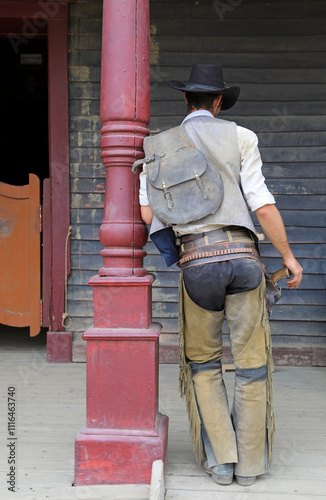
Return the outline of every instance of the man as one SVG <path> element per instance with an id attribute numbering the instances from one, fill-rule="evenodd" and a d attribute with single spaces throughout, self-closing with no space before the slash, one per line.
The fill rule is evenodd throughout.
<path id="1" fill-rule="evenodd" d="M 216 118 L 219 112 L 231 108 L 236 102 L 240 92 L 239 87 L 225 87 L 221 66 L 195 63 L 187 85 L 174 81 L 169 82 L 171 87 L 184 92 L 189 112 L 181 125 L 192 142 L 218 169 L 223 182 L 224 196 L 221 205 L 215 213 L 199 220 L 173 226 L 173 230 L 180 243 L 181 282 L 180 286 L 181 364 L 181 387 L 186 396 L 194 446 L 198 462 L 201 458 L 201 443 L 204 451 L 204 469 L 218 484 L 232 484 L 234 473 L 237 482 L 244 486 L 252 484 L 258 475 L 267 472 L 270 464 L 274 428 L 272 394 L 270 337 L 265 300 L 265 279 L 257 249 L 257 239 L 247 206 L 255 213 L 264 232 L 282 257 L 282 262 L 293 274 L 287 283 L 290 288 L 296 288 L 302 280 L 302 268 L 293 255 L 288 242 L 284 226 L 272 195 L 267 189 L 261 170 L 262 166 L 256 134 L 233 123 Z M 221 367 L 222 349 L 222 325 L 226 316 L 228 323 L 233 360 L 236 367 L 234 402 L 230 416 Z M 151 224 L 155 207 L 150 207 L 146 193 L 146 175 L 144 171 L 141 175 L 140 201 L 142 218 L 147 224 Z"/>

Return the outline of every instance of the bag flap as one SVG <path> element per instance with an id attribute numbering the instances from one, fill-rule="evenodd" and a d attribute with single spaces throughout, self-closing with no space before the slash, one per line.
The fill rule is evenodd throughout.
<path id="1" fill-rule="evenodd" d="M 186 147 L 179 149 L 175 154 L 169 156 L 165 156 L 160 159 L 159 169 L 154 169 L 155 165 L 154 161 L 147 163 L 148 179 L 152 186 L 158 189 L 162 189 L 162 183 L 164 183 L 167 188 L 195 178 L 195 174 L 201 175 L 207 170 L 207 161 L 204 155 L 199 150 Z"/>

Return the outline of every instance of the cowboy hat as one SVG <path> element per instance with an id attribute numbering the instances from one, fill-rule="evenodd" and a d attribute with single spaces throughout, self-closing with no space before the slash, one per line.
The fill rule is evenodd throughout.
<path id="1" fill-rule="evenodd" d="M 217 64 L 208 64 L 194 63 L 192 67 L 191 73 L 187 84 L 173 80 L 169 81 L 169 85 L 174 89 L 186 92 L 209 93 L 215 94 L 223 96 L 221 109 L 224 110 L 231 108 L 236 102 L 240 93 L 240 88 L 236 86 L 226 87 L 224 82 L 222 70 L 221 66 Z"/>

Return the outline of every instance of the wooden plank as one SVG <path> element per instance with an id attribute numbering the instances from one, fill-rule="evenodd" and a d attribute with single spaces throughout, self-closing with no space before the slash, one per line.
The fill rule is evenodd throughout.
<path id="1" fill-rule="evenodd" d="M 101 136 L 99 132 L 87 132 L 79 131 L 77 132 L 70 132 L 70 142 L 71 146 L 75 146 L 92 147 L 97 143 L 99 147 Z"/>
<path id="2" fill-rule="evenodd" d="M 272 132 L 271 124 L 275 121 L 275 115 L 269 116 L 246 116 L 225 114 L 221 114 L 220 118 L 235 121 L 238 125 L 249 129 L 255 132 Z M 286 116 L 286 127 L 283 131 L 320 131 L 326 129 L 326 119 L 321 116 L 316 120 L 316 116 L 307 116 L 300 115 L 296 116 Z M 185 116 L 185 113 L 177 116 L 152 116 L 150 123 L 150 130 L 156 133 L 161 130 L 165 130 L 171 127 L 180 125 Z M 313 162 L 318 160 L 311 158 Z M 288 160 L 286 161 L 291 162 L 296 160 Z M 265 94 L 264 99 L 268 98 Z M 241 106 L 241 100 L 238 105 Z"/>
<path id="3" fill-rule="evenodd" d="M 193 15 L 189 16 L 186 21 L 184 17 L 178 17 L 174 16 L 162 18 L 159 21 L 151 20 L 151 34 L 155 40 L 162 40 L 164 36 L 169 39 L 172 37 L 175 42 L 182 33 L 199 39 L 199 46 L 201 46 L 203 37 L 210 37 L 214 40 L 218 32 L 218 38 L 236 33 L 236 37 L 240 37 L 244 39 L 248 37 L 264 37 L 267 33 L 271 33 L 275 27 L 275 18 L 265 17 L 264 22 L 257 22 L 255 15 L 253 19 L 249 18 L 244 23 L 242 18 L 236 18 L 227 16 L 223 10 L 223 2 L 212 2 L 211 17 L 203 19 L 199 9 L 194 10 Z M 295 22 L 289 22 L 289 18 L 279 18 L 277 21 L 277 37 L 282 37 L 305 36 L 309 35 L 313 36 L 325 34 L 323 18 L 315 17 L 310 11 L 306 18 L 297 18 Z"/>
<path id="4" fill-rule="evenodd" d="M 164 465 L 162 460 L 155 460 L 153 463 L 152 468 L 151 481 L 150 485 L 149 500 L 164 500 L 165 496 L 164 470 Z"/>
<path id="5" fill-rule="evenodd" d="M 300 289 L 290 290 L 286 288 L 286 280 L 279 282 L 282 287 L 282 295 L 278 304 L 299 305 L 324 305 L 326 302 L 326 291 L 322 290 L 304 290 Z M 178 288 L 160 288 L 154 289 L 153 287 L 152 297 L 154 302 L 162 302 L 169 303 L 178 302 Z M 83 299 L 91 297 L 92 294 L 80 288 L 76 289 L 70 294 L 70 298 L 77 300 L 77 298 Z"/>
<path id="6" fill-rule="evenodd" d="M 288 84 L 258 83 L 241 83 L 241 101 L 251 100 L 261 101 L 271 100 L 290 101 L 299 101 L 310 97 L 310 99 L 324 101 L 324 85 L 319 83 L 293 84 Z M 151 98 L 154 100 L 181 100 L 181 96 L 167 85 L 168 77 L 165 81 L 161 79 L 151 83 Z M 239 82 L 228 81 L 229 85 L 234 85 Z M 209 36 L 210 43 L 215 43 Z M 237 40 L 237 43 L 242 43 L 242 40 Z M 173 77 L 177 77 L 176 71 Z M 307 115 L 309 109 L 307 106 Z M 235 107 L 233 112 L 237 109 Z"/>
<path id="7" fill-rule="evenodd" d="M 279 147 L 283 146 L 287 147 L 296 146 L 304 147 L 317 146 L 322 146 L 326 145 L 326 132 L 314 132 L 314 135 L 309 132 L 282 132 L 282 129 L 286 127 L 286 117 L 275 116 L 275 119 L 271 123 L 271 128 L 270 132 L 258 133 L 260 148 L 265 147 L 271 147 L 275 146 Z"/>
<path id="8" fill-rule="evenodd" d="M 240 67 L 225 65 L 223 67 L 223 75 L 226 82 L 236 82 L 240 85 L 249 83 L 254 84 L 266 83 L 271 84 L 272 81 L 275 85 L 288 83 L 297 84 L 299 83 L 304 84 L 313 82 L 326 83 L 326 78 L 324 68 L 320 67 L 312 68 L 308 71 L 299 65 L 294 68 L 280 68 L 276 65 L 272 68 L 267 69 L 259 67 L 253 68 L 244 66 Z M 187 81 L 190 74 L 192 64 L 179 64 L 178 69 L 176 70 L 175 66 L 164 65 L 160 64 L 151 64 L 151 80 L 154 84 L 158 81 L 167 82 L 175 77 L 177 71 L 178 79 L 183 82 Z M 298 103 L 298 107 L 307 111 L 311 109 L 310 106 L 311 102 L 307 108 L 307 103 Z M 262 105 L 267 109 L 272 105 L 267 102 Z M 288 104 L 290 106 L 293 104 L 291 99 Z M 180 53 L 180 63 L 182 58 Z M 293 108 L 294 112 L 298 108 Z M 253 100 L 252 105 L 256 102 Z M 194 21 L 198 24 L 198 20 Z M 259 110 L 257 105 L 257 112 Z"/>
<path id="9" fill-rule="evenodd" d="M 91 317 L 93 313 L 93 304 L 92 300 L 78 300 L 76 301 L 72 300 L 68 300 L 68 311 L 69 315 L 74 316 L 76 316 L 80 318 L 87 317 Z"/>
<path id="10" fill-rule="evenodd" d="M 273 309 L 273 319 L 278 320 L 286 321 L 287 320 L 299 320 L 301 319 L 305 321 L 326 321 L 326 312 L 324 306 L 307 306 L 303 307 L 296 305 L 283 305 L 277 304 Z"/>
<path id="11" fill-rule="evenodd" d="M 91 82 L 70 82 L 69 88 L 70 96 L 74 99 L 85 99 L 89 100 L 94 99 L 98 99 L 100 92 L 100 83 L 96 82 Z M 89 44 L 89 39 L 85 36 L 85 42 Z"/>
<path id="12" fill-rule="evenodd" d="M 104 193 L 91 192 L 89 193 L 71 193 L 71 208 L 88 208 L 90 207 L 99 209 L 103 209 L 104 205 Z"/>
<path id="13" fill-rule="evenodd" d="M 70 177 L 79 177 L 94 178 L 92 177 L 101 178 L 106 178 L 106 168 L 100 163 L 76 163 L 70 162 Z"/>
<path id="14" fill-rule="evenodd" d="M 132 499 L 139 500 L 148 500 L 150 491 L 150 485 L 134 485 L 100 485 L 82 486 L 59 488 L 53 488 L 45 487 L 39 490 L 38 495 L 32 500 L 56 500 L 60 499 L 71 500 L 78 500 L 82 498 L 87 498 L 87 500 L 109 500 L 107 499 L 124 500 Z"/>
<path id="15" fill-rule="evenodd" d="M 326 258 L 326 248 L 325 244 L 317 244 L 319 245 L 311 244 L 293 244 L 292 247 L 293 252 L 297 258 L 303 257 Z M 260 242 L 260 251 L 263 258 L 268 257 L 279 257 L 277 250 L 270 244 L 266 242 L 266 243 Z M 287 220 L 283 213 L 282 214 L 283 220 Z M 311 275 L 307 278 L 314 278 Z"/>
<path id="16" fill-rule="evenodd" d="M 309 343 L 313 342 L 317 345 L 324 345 L 326 337 L 325 326 L 324 322 L 315 321 L 311 322 L 305 320 L 301 321 L 290 320 L 284 321 L 283 316 L 280 320 L 275 320 L 273 314 L 270 323 L 273 341 L 279 343 L 287 342 L 290 346 L 294 344 L 299 346 L 303 341 Z M 153 315 L 153 319 L 162 325 L 162 336 L 160 341 L 163 345 L 166 341 L 170 346 L 171 342 L 174 346 L 178 341 L 178 320 L 177 316 L 170 318 L 164 318 Z M 228 329 L 226 324 L 223 328 L 223 334 L 228 335 Z M 83 331 L 82 327 L 79 331 Z"/>
<path id="17" fill-rule="evenodd" d="M 101 224 L 103 219 L 103 212 L 104 211 L 93 208 L 88 208 L 90 209 L 71 209 L 71 222 L 74 224 Z"/>
<path id="18" fill-rule="evenodd" d="M 85 114 L 89 113 L 91 115 L 96 115 L 100 113 L 100 99 L 98 98 L 99 99 L 86 100 L 74 99 L 70 99 L 69 102 L 69 112 L 71 115 L 78 114 Z"/>
<path id="19" fill-rule="evenodd" d="M 101 178 L 101 179 L 80 178 L 71 179 L 70 185 L 71 187 L 71 191 L 77 193 L 105 193 L 105 180 Z"/>
<path id="20" fill-rule="evenodd" d="M 278 304 L 273 308 L 272 317 L 275 320 L 283 320 L 281 321 L 292 320 L 317 321 L 326 321 L 326 312 L 324 306 L 312 305 L 313 306 L 307 305 L 304 308 L 299 305 L 286 305 Z M 178 313 L 178 303 L 157 302 L 153 302 L 153 317 L 168 318 L 177 317 Z M 78 309 L 78 306 L 71 303 L 71 307 L 73 310 Z M 80 311 L 82 317 L 84 311 Z M 83 303 L 83 308 L 87 305 L 86 301 L 84 307 Z"/>
<path id="21" fill-rule="evenodd" d="M 291 194 L 291 196 L 275 194 L 275 198 L 278 209 L 293 209 L 293 207 L 300 206 L 302 210 L 316 210 L 320 209 L 324 206 L 326 206 L 326 195 L 303 195 L 305 196 L 295 194 Z"/>
<path id="22" fill-rule="evenodd" d="M 326 274 L 326 263 L 324 259 L 318 259 L 320 260 L 306 258 L 304 259 L 298 259 L 304 267 L 305 273 L 310 274 Z M 157 270 L 164 271 L 165 269 L 165 265 L 164 260 L 161 264 L 161 256 L 151 255 L 145 258 L 146 262 L 145 267 L 148 271 L 153 271 Z M 282 267 L 281 259 L 279 255 L 279 257 L 264 257 L 263 261 L 265 265 L 268 272 L 273 272 Z M 165 272 L 171 272 L 170 270 Z M 96 268 L 96 265 L 93 266 Z"/>
<path id="23" fill-rule="evenodd" d="M 101 62 L 101 50 L 86 50 L 82 51 L 70 50 L 68 53 L 68 61 L 69 65 L 73 65 L 80 66 L 78 65 L 89 66 L 96 66 L 96 65 L 100 66 Z"/>
<path id="24" fill-rule="evenodd" d="M 322 290 L 299 290 L 301 289 L 290 290 L 283 287 L 281 299 L 278 304 L 297 305 L 319 305 L 323 306 L 326 302 L 326 291 Z M 283 279 L 283 286 L 286 287 L 285 282 Z"/>
<path id="25" fill-rule="evenodd" d="M 305 2 L 299 1 L 294 5 L 290 2 L 285 2 L 281 3 L 277 2 L 270 3 L 262 2 L 258 2 L 252 3 L 247 1 L 245 5 L 241 3 L 234 3 L 234 8 L 228 11 L 232 18 L 243 19 L 261 18 L 260 23 L 263 24 L 262 20 L 267 18 L 293 20 L 295 19 L 322 15 L 326 13 L 325 5 L 322 1 Z M 179 18 L 184 19 L 194 18 L 202 21 L 211 19 L 214 7 L 211 1 L 207 2 L 201 0 L 200 4 L 184 2 L 181 13 L 177 7 L 177 3 L 169 1 L 165 2 L 151 0 L 151 21 L 160 23 L 162 19 L 170 18 L 175 19 Z M 232 8 L 232 3 L 228 5 Z"/>
<path id="26" fill-rule="evenodd" d="M 257 493 L 253 492 L 247 493 L 239 489 L 237 492 L 231 491 L 232 492 L 227 492 L 219 490 L 213 492 L 209 491 L 205 491 L 205 500 L 216 500 L 218 495 L 218 500 L 234 500 L 236 494 L 240 495 L 241 500 L 281 500 L 297 500 L 297 493 L 282 494 L 282 496 L 278 493 L 259 492 Z M 184 500 L 185 496 L 185 492 L 183 489 L 182 491 L 168 488 L 166 496 L 166 500 Z M 186 494 L 187 496 L 187 500 L 203 500 L 203 492 L 187 490 Z M 309 495 L 300 495 L 300 500 L 320 500 L 320 496 L 308 494 Z"/>
<path id="27" fill-rule="evenodd" d="M 152 298 L 153 302 L 157 302 L 161 301 L 166 302 L 178 302 L 178 297 L 179 293 L 178 288 L 166 288 L 168 287 L 163 288 L 157 287 L 159 288 L 153 288 L 152 291 Z"/>
<path id="28" fill-rule="evenodd" d="M 99 254 L 99 253 L 103 248 L 100 242 L 99 241 L 77 240 L 72 240 L 71 245 L 71 254 L 77 254 L 75 255 L 84 254 Z"/>
<path id="29" fill-rule="evenodd" d="M 72 332 L 76 332 L 77 335 L 84 332 L 93 325 L 93 317 L 91 316 L 87 317 L 82 317 L 75 315 L 77 316 L 71 316 L 71 323 L 70 327 Z M 75 340 L 73 344 L 73 350 L 76 343 Z"/>
<path id="30" fill-rule="evenodd" d="M 263 166 L 263 172 L 264 176 L 268 179 L 273 178 L 303 178 L 325 178 L 326 173 L 325 166 L 320 162 L 310 163 L 308 169 L 306 164 L 298 163 L 281 163 L 277 164 L 273 163 L 269 164 L 265 162 Z"/>
<path id="31" fill-rule="evenodd" d="M 275 52 L 284 52 L 284 47 L 289 47 L 289 39 L 291 42 L 291 47 L 293 51 L 303 52 L 318 51 L 322 52 L 324 50 L 326 39 L 325 35 L 295 36 L 287 37 L 286 35 L 282 36 L 274 35 L 271 39 L 270 35 L 264 36 L 229 37 L 217 36 L 203 37 L 199 38 L 186 34 L 179 34 L 179 36 L 172 36 L 166 37 L 158 35 L 152 36 L 152 42 L 154 41 L 156 45 L 160 47 L 160 51 L 179 52 L 187 51 L 198 52 L 215 52 L 217 46 L 221 52 L 238 52 L 241 43 L 241 53 L 256 52 L 258 46 L 260 52 L 267 53 L 272 49 Z"/>
<path id="32" fill-rule="evenodd" d="M 273 336 L 281 335 L 302 336 L 302 340 L 307 337 L 314 336 L 325 336 L 325 323 L 316 321 L 309 322 L 307 317 L 301 321 L 297 318 L 291 321 L 283 321 L 283 317 L 278 321 L 272 312 L 271 322 L 270 320 L 271 331 Z"/>
<path id="33" fill-rule="evenodd" d="M 319 274 L 326 275 L 326 263 L 325 259 L 298 259 L 302 264 L 304 268 L 304 273 Z M 264 263 L 267 269 L 270 273 L 275 269 L 281 269 L 281 259 L 264 258 Z"/>
<path id="34" fill-rule="evenodd" d="M 276 162 L 308 162 L 321 161 L 324 156 L 325 152 L 325 147 L 308 147 L 310 148 L 302 147 L 271 147 L 269 148 L 262 146 L 260 150 L 263 161 Z M 311 185 L 313 190 L 314 183 L 312 179 L 308 179 L 307 182 L 309 186 Z M 312 194 L 308 188 L 306 191 L 298 191 L 304 194 Z M 316 194 L 322 194 L 324 193 L 317 189 Z"/>
<path id="35" fill-rule="evenodd" d="M 90 254 L 91 255 L 72 255 L 71 258 L 71 264 L 73 269 L 85 269 L 97 271 L 102 265 L 103 263 L 102 257 L 98 254 L 94 255 Z M 86 226 L 84 227 L 88 227 L 92 228 L 92 226 Z"/>
<path id="36" fill-rule="evenodd" d="M 290 101 L 278 100 L 276 95 L 272 101 L 241 100 L 242 95 L 235 108 L 237 116 L 267 116 L 274 117 L 279 116 L 279 110 L 284 116 L 302 115 L 307 116 L 307 106 L 306 102 L 298 101 Z M 159 100 L 151 101 L 151 116 L 163 116 L 170 115 L 185 116 L 186 112 L 186 106 L 183 100 Z M 310 116 L 316 116 L 325 114 L 326 105 L 325 101 L 310 101 L 308 112 Z M 165 67 L 156 71 L 157 79 L 162 75 L 167 83 L 168 78 L 172 79 L 176 77 L 176 69 L 170 73 L 165 72 Z M 304 71 L 311 73 L 306 68 Z M 268 74 L 269 70 L 263 70 Z M 223 115 L 226 119 L 227 114 Z M 185 80 L 187 81 L 189 74 Z M 153 85 L 156 80 L 154 79 Z M 321 70 L 325 72 L 325 69 Z M 238 81 L 236 79 L 232 81 Z"/>
<path id="37" fill-rule="evenodd" d="M 303 211 L 300 206 L 300 210 L 285 210 L 281 211 L 282 218 L 285 226 L 295 226 L 299 228 L 311 227 L 324 227 L 326 218 L 325 217 L 326 213 L 324 210 L 314 211 L 315 210 Z M 255 215 L 252 219 L 256 220 Z M 310 250 L 307 246 L 306 251 Z M 323 184 L 323 181 L 320 182 Z M 305 231 L 305 229 L 302 230 Z"/>
<path id="38" fill-rule="evenodd" d="M 87 284 L 88 280 L 93 276 L 94 276 L 94 271 L 92 270 L 78 270 L 80 269 L 75 270 L 73 269 L 68 279 L 68 281 L 69 285 L 78 284 Z"/>
<path id="39" fill-rule="evenodd" d="M 79 239 L 86 240 L 94 240 L 98 241 L 99 237 L 99 233 L 100 225 L 94 225 L 96 224 L 92 225 L 88 225 L 72 226 L 72 230 L 71 235 L 72 239 L 81 240 Z"/>
<path id="40" fill-rule="evenodd" d="M 319 51 L 317 47 L 308 52 L 284 51 L 281 53 L 273 50 L 272 45 L 267 58 L 265 53 L 259 52 L 259 45 L 250 53 L 241 53 L 240 57 L 238 50 L 227 50 L 223 52 L 217 50 L 217 46 L 212 46 L 212 52 L 207 52 L 199 49 L 198 47 L 196 53 L 196 60 L 208 64 L 215 60 L 219 62 L 223 68 L 263 68 L 267 69 L 280 68 L 322 68 L 326 67 L 326 62 Z M 161 67 L 168 66 L 174 66 L 178 69 L 174 73 L 173 79 L 175 78 L 179 67 L 186 66 L 190 67 L 194 61 L 194 53 L 188 49 L 182 52 L 178 51 L 165 51 L 160 48 L 159 55 L 159 62 Z M 155 65 L 156 61 L 151 64 Z"/>
<path id="41" fill-rule="evenodd" d="M 267 491 L 273 491 L 273 497 L 277 493 L 282 496 L 289 492 L 294 489 L 302 495 L 317 495 L 321 493 L 326 486 L 326 480 L 321 479 L 313 481 L 299 478 L 297 478 L 293 481 L 281 478 L 276 479 L 270 475 L 266 475 L 263 477 L 258 478 L 254 484 L 250 488 L 250 494 L 255 493 L 266 494 Z M 199 491 L 204 492 L 217 492 L 222 488 L 218 485 L 207 475 L 202 471 L 203 476 L 195 477 L 190 476 L 184 477 L 173 476 L 168 476 L 166 485 L 168 492 L 170 489 L 177 490 L 189 490 L 192 492 Z M 234 484 L 229 486 L 228 491 L 236 492 L 243 490 Z"/>
<path id="42" fill-rule="evenodd" d="M 73 286 L 69 286 L 69 296 L 70 300 L 76 300 L 74 301 L 83 300 L 92 300 L 92 287 L 88 285 L 77 285 Z"/>

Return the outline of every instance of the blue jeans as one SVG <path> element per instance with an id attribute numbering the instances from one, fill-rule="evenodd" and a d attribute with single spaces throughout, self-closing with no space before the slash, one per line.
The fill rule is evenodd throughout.
<path id="1" fill-rule="evenodd" d="M 198 305 L 204 309 L 214 311 L 222 311 L 224 308 L 225 296 L 247 291 L 257 288 L 261 282 L 263 274 L 261 266 L 258 261 L 252 258 L 238 258 L 227 261 L 217 262 L 192 266 L 183 270 L 183 278 L 187 292 L 191 299 Z"/>

